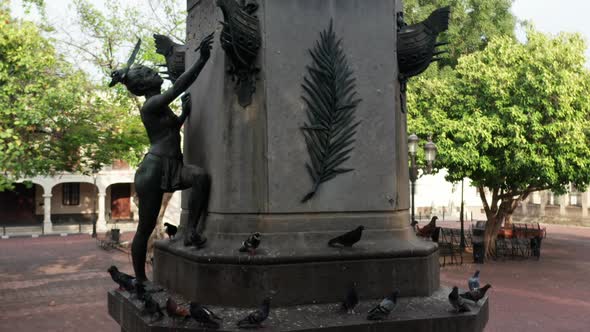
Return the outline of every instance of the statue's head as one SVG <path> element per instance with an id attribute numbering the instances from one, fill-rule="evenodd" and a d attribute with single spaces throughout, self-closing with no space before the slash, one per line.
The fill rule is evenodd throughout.
<path id="1" fill-rule="evenodd" d="M 126 73 L 121 70 L 116 70 L 111 74 L 112 80 L 109 86 L 113 86 L 118 83 L 122 83 L 127 87 L 128 91 L 137 96 L 144 96 L 149 92 L 160 91 L 163 80 L 155 70 L 143 65 L 138 65 L 126 70 Z"/>

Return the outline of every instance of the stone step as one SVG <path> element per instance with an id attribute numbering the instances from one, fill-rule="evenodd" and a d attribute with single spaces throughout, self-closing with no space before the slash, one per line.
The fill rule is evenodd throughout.
<path id="1" fill-rule="evenodd" d="M 271 302 L 271 311 L 268 319 L 263 325 L 263 331 L 308 332 L 316 331 L 343 332 L 383 332 L 390 331 L 449 332 L 461 331 L 482 332 L 488 320 L 489 310 L 489 302 L 487 296 L 477 304 L 468 304 L 472 311 L 464 313 L 455 313 L 448 301 L 449 288 L 442 287 L 429 297 L 403 297 L 398 299 L 398 304 L 386 320 L 380 321 L 366 321 L 366 313 L 381 301 L 381 299 L 363 300 L 355 309 L 355 314 L 346 314 L 339 311 L 340 303 L 319 304 L 284 307 L 273 307 Z M 127 292 L 112 291 L 108 292 L 108 313 L 121 325 L 121 331 L 129 332 L 150 331 L 213 331 L 201 327 L 192 319 L 172 319 L 166 315 L 159 319 L 144 313 L 143 303 Z M 222 325 L 217 331 L 244 331 L 237 328 L 236 323 L 256 308 L 245 308 L 206 306 L 223 319 Z M 166 312 L 165 305 L 168 294 L 164 291 L 152 294 L 154 298 Z M 188 307 L 188 300 L 172 296 L 182 307 Z"/>

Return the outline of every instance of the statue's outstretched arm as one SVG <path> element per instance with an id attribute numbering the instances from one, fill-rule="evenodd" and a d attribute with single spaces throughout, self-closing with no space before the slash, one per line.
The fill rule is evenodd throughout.
<path id="1" fill-rule="evenodd" d="M 200 49 L 200 58 L 187 70 L 182 74 L 179 77 L 170 89 L 166 90 L 162 95 L 162 102 L 169 104 L 183 92 L 187 90 L 196 79 L 204 66 L 210 57 L 211 46 L 213 38 L 213 33 L 212 33 L 206 37 L 205 37 L 197 49 Z"/>
<path id="2" fill-rule="evenodd" d="M 191 102 L 190 93 L 186 93 L 181 97 L 182 103 L 182 110 L 181 114 L 178 118 L 178 126 L 182 126 L 184 122 L 190 113 L 191 109 Z"/>

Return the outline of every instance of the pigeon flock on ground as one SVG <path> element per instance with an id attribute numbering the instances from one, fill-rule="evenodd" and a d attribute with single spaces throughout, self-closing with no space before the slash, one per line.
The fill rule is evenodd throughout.
<path id="1" fill-rule="evenodd" d="M 134 277 L 119 271 L 116 266 L 111 266 L 108 271 L 113 281 L 119 286 L 118 290 L 128 292 L 135 295 L 144 305 L 144 313 L 149 315 L 152 321 L 160 319 L 167 315 L 174 321 L 178 319 L 193 319 L 203 328 L 216 330 L 221 327 L 222 319 L 206 307 L 196 302 L 190 302 L 189 308 L 179 304 L 171 297 L 167 298 L 165 309 L 166 315 L 157 301 L 152 298 L 153 291 L 147 291 L 145 285 L 136 281 Z M 492 286 L 487 284 L 480 288 L 480 272 L 478 269 L 467 281 L 469 291 L 459 294 L 459 288 L 455 285 L 448 297 L 449 302 L 456 313 L 462 313 L 472 311 L 465 300 L 477 305 L 480 300 L 485 297 L 486 293 Z M 237 323 L 238 328 L 250 329 L 255 328 L 260 328 L 269 315 L 271 298 L 266 296 L 259 308 L 241 319 Z M 385 320 L 396 307 L 399 290 L 395 289 L 367 313 L 366 320 Z M 361 239 L 364 227 L 359 225 L 356 229 L 329 240 L 328 246 L 337 248 L 346 247 L 351 247 Z M 359 301 L 356 282 L 351 282 L 340 307 L 341 311 L 350 314 L 355 314 L 354 310 Z M 254 255 L 261 242 L 261 234 L 257 232 L 252 234 L 244 241 L 238 250 Z M 171 240 L 177 232 L 177 226 L 166 223 L 166 232 Z"/>
<path id="2" fill-rule="evenodd" d="M 469 290 L 463 293 L 459 293 L 458 287 L 454 285 L 452 292 L 448 295 L 449 302 L 458 313 L 463 312 L 469 312 L 470 308 L 469 307 L 464 300 L 468 300 L 475 304 L 477 304 L 485 295 L 488 289 L 492 287 L 489 283 L 480 288 L 480 271 L 476 270 L 473 276 L 469 278 L 467 282 Z"/>

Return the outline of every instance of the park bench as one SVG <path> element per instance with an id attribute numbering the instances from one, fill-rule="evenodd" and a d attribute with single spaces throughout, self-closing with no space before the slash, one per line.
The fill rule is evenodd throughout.
<path id="1" fill-rule="evenodd" d="M 496 257 L 526 258 L 532 256 L 538 259 L 540 258 L 540 254 L 542 240 L 546 235 L 546 229 L 540 227 L 539 223 L 513 223 L 512 227 L 502 229 L 496 240 Z"/>
<path id="2" fill-rule="evenodd" d="M 437 227 L 436 233 L 438 233 L 436 237 L 439 247 L 439 251 L 440 255 L 443 259 L 442 267 L 446 265 L 447 257 L 450 257 L 450 263 L 463 264 L 463 255 L 462 257 L 463 250 L 460 245 L 460 230 L 458 229 L 447 228 Z M 435 237 L 432 238 L 435 240 Z"/>

